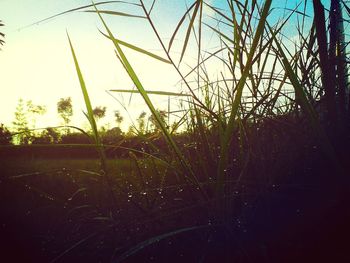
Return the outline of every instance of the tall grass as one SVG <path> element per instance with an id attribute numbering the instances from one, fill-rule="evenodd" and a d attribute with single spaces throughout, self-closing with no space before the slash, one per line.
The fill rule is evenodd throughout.
<path id="1" fill-rule="evenodd" d="M 297 120 L 300 125 L 309 125 L 324 153 L 333 164 L 338 174 L 344 173 L 325 129 L 316 107 L 326 94 L 328 112 L 326 121 L 333 123 L 332 119 L 336 113 L 334 96 L 330 82 L 326 75 L 328 59 L 325 26 L 326 20 L 321 16 L 307 23 L 306 2 L 301 12 L 299 4 L 295 9 L 283 8 L 285 15 L 278 20 L 269 16 L 276 11 L 271 0 L 261 1 L 226 1 L 226 9 L 218 8 L 204 0 L 194 0 L 181 17 L 167 43 L 161 36 L 151 15 L 158 1 L 153 1 L 150 6 L 141 0 L 137 3 L 129 3 L 144 14 L 136 15 L 114 10 L 101 10 L 100 6 L 114 1 L 101 2 L 69 10 L 63 14 L 80 10 L 97 15 L 103 27 L 100 32 L 107 41 L 111 41 L 115 49 L 115 55 L 138 90 L 116 89 L 111 92 L 137 93 L 142 97 L 157 124 L 170 151 L 151 145 L 159 152 L 167 153 L 162 157 L 156 157 L 149 153 L 142 153 L 149 159 L 155 174 L 161 179 L 158 186 L 161 193 L 166 188 L 165 181 L 171 176 L 176 177 L 175 184 L 168 187 L 185 189 L 196 207 L 204 207 L 205 214 L 210 224 L 198 226 L 194 225 L 161 234 L 143 241 L 120 254 L 119 260 L 122 260 L 163 239 L 186 232 L 221 226 L 230 230 L 230 221 L 235 208 L 234 203 L 239 202 L 238 195 L 240 184 L 246 175 L 251 173 L 254 160 L 264 160 L 263 151 L 257 144 L 268 137 L 259 139 L 259 127 L 271 120 L 288 119 Z M 123 49 L 126 48 L 136 53 L 141 57 L 146 56 L 172 66 L 186 91 L 182 93 L 175 91 L 153 91 L 144 86 Z M 147 22 L 162 49 L 162 55 L 155 54 L 145 49 L 119 39 L 106 22 L 103 16 L 120 16 L 135 19 L 141 19 Z M 101 169 L 106 178 L 113 203 L 116 207 L 120 205 L 114 196 L 113 182 L 109 176 L 105 153 L 94 117 L 88 91 L 71 41 L 68 35 L 70 47 L 86 107 L 86 116 L 90 123 L 95 144 L 101 160 Z M 168 127 L 149 95 L 171 96 L 179 99 L 182 104 L 184 114 L 179 119 L 177 125 L 184 124 L 189 141 L 183 143 Z M 150 189 L 146 182 L 142 162 L 135 154 L 129 153 L 130 158 L 134 161 L 136 169 L 135 174 L 139 181 L 138 188 L 145 195 L 145 206 L 135 203 L 147 216 L 151 215 L 159 197 L 152 198 L 147 195 Z M 210 32 L 217 37 L 215 49 L 203 50 L 203 42 L 207 40 L 204 32 Z M 296 25 L 297 35 L 291 40 L 284 30 L 292 20 Z M 210 69 L 211 62 L 221 68 L 218 75 L 213 78 Z M 196 60 L 184 71 L 188 54 L 195 54 Z M 314 10 L 323 11 L 320 1 L 314 0 Z M 118 185 L 117 189 L 130 196 L 130 190 Z M 203 16 L 204 8 L 212 11 L 210 16 Z M 268 142 L 263 145 L 270 149 L 278 148 Z M 182 39 L 180 46 L 175 44 L 177 37 Z M 160 158 L 163 166 L 167 169 L 160 169 Z M 186 204 L 182 209 L 193 208 Z M 269 166 L 261 161 L 263 167 Z M 158 73 L 154 71 L 155 79 Z M 296 141 L 302 138 L 292 138 Z M 174 51 L 177 46 L 178 52 Z"/>

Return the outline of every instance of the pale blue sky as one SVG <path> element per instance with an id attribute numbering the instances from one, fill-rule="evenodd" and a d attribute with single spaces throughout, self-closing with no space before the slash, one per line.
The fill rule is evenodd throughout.
<path id="1" fill-rule="evenodd" d="M 56 109 L 56 102 L 63 97 L 72 97 L 75 111 L 75 124 L 79 125 L 84 117 L 81 112 L 84 108 L 83 101 L 67 40 L 66 30 L 68 30 L 74 45 L 91 97 L 94 106 L 103 105 L 108 107 L 110 117 L 113 110 L 121 110 L 124 116 L 128 117 L 118 103 L 105 93 L 105 90 L 119 88 L 132 89 L 132 84 L 114 55 L 113 45 L 97 31 L 101 26 L 96 14 L 90 13 L 74 12 L 39 24 L 26 27 L 40 20 L 64 11 L 91 3 L 91 0 L 0 0 L 0 18 L 6 25 L 2 30 L 6 35 L 6 43 L 0 54 L 0 83 L 1 87 L 0 112 L 0 123 L 11 124 L 14 116 L 13 112 L 20 97 L 26 100 L 31 100 L 35 103 L 48 106 L 48 112 L 45 118 L 38 122 L 41 126 L 58 124 Z M 173 69 L 169 66 L 137 54 L 127 51 L 129 58 L 147 89 L 176 91 L 180 90 L 175 85 L 179 79 Z M 118 38 L 142 47 L 158 54 L 163 55 L 149 26 L 145 20 L 133 18 L 104 16 Z M 186 7 L 193 0 L 158 0 L 153 13 L 154 20 L 163 38 L 169 38 Z M 99 9 L 109 9 L 136 14 L 142 14 L 140 8 L 119 3 L 107 5 Z M 133 99 L 129 112 L 134 116 L 138 115 L 145 107 L 141 99 Z M 294 8 L 298 1 L 280 0 L 273 3 Z M 216 43 L 208 33 L 204 48 L 210 48 Z M 166 99 L 162 98 L 156 102 L 160 108 L 166 108 Z M 223 0 L 211 0 L 216 7 L 225 7 Z M 283 15 L 283 10 L 275 9 L 271 18 Z M 307 7 L 312 12 L 311 0 Z M 174 50 L 181 50 L 175 44 Z M 148 5 L 151 0 L 144 0 Z M 129 3 L 135 3 L 139 1 L 129 1 Z M 210 10 L 205 11 L 210 15 Z"/>

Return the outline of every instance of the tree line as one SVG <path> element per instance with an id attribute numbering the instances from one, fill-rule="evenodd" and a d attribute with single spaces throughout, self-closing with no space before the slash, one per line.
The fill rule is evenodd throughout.
<path id="1" fill-rule="evenodd" d="M 81 144 L 90 143 L 88 135 L 91 131 L 85 131 L 78 127 L 76 127 L 71 124 L 74 113 L 73 108 L 73 104 L 70 96 L 65 98 L 60 98 L 57 104 L 57 113 L 61 120 L 61 126 L 49 127 L 37 129 L 36 127 L 37 117 L 44 115 L 47 111 L 47 106 L 34 104 L 31 100 L 25 101 L 20 98 L 17 105 L 11 127 L 7 127 L 3 124 L 0 124 L 0 145 L 9 145 L 13 144 L 18 145 L 43 144 L 55 144 L 59 143 L 64 144 Z M 104 142 L 108 144 L 112 144 L 123 138 L 142 136 L 153 134 L 157 134 L 161 131 L 157 122 L 152 115 L 148 115 L 143 110 L 139 115 L 135 123 L 130 124 L 126 132 L 121 129 L 121 125 L 125 119 L 120 112 L 117 110 L 113 112 L 114 122 L 111 126 L 110 122 L 105 126 L 101 125 L 99 131 Z M 93 109 L 93 114 L 96 121 L 99 122 L 106 117 L 107 106 L 98 106 Z M 166 123 L 167 112 L 163 110 L 158 110 L 159 114 L 164 122 Z M 175 129 L 175 123 L 171 126 Z"/>

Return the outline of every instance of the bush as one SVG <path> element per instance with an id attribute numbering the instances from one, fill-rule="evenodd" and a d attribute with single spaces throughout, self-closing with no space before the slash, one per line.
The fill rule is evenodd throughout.
<path id="1" fill-rule="evenodd" d="M 9 130 L 2 124 L 0 126 L 0 145 L 11 145 L 12 143 L 12 136 Z"/>

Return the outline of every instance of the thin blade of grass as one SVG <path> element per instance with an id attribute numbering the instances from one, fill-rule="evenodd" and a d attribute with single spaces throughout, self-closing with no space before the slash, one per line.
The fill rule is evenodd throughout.
<path id="1" fill-rule="evenodd" d="M 144 49 L 140 48 L 136 46 L 121 40 L 117 39 L 113 39 L 109 36 L 101 32 L 103 35 L 114 42 L 117 42 L 117 44 L 122 45 L 133 50 L 141 53 L 151 57 L 158 60 L 166 63 L 170 64 L 172 63 L 168 60 L 150 52 Z"/>
<path id="2" fill-rule="evenodd" d="M 223 187 L 225 176 L 225 172 L 227 168 L 229 147 L 231 143 L 233 132 L 235 128 L 235 120 L 238 112 L 245 83 L 248 76 L 252 67 L 252 62 L 257 46 L 264 31 L 265 23 L 268 15 L 272 0 L 266 0 L 261 15 L 258 25 L 247 60 L 247 62 L 245 66 L 241 77 L 238 83 L 237 88 L 236 95 L 234 100 L 232 104 L 232 107 L 228 123 L 224 132 L 223 139 L 220 151 L 220 156 L 218 168 L 218 175 L 216 185 L 216 192 L 219 198 L 223 193 Z"/>
<path id="3" fill-rule="evenodd" d="M 146 19 L 146 17 L 137 15 L 135 15 L 127 13 L 115 11 L 107 10 L 101 10 L 98 12 L 105 14 L 118 16 L 129 17 L 137 18 Z M 96 11 L 94 10 L 86 10 L 83 12 L 92 13 L 96 13 Z"/>
<path id="4" fill-rule="evenodd" d="M 146 93 L 149 94 L 155 95 L 168 96 L 186 97 L 190 97 L 193 96 L 189 94 L 179 93 L 172 92 L 158 91 L 145 90 Z M 110 92 L 126 93 L 136 93 L 140 94 L 140 91 L 138 90 L 128 90 L 118 89 L 109 90 L 112 91 Z"/>
<path id="5" fill-rule="evenodd" d="M 33 23 L 18 29 L 20 30 L 42 23 L 60 16 L 77 11 L 91 7 L 95 6 L 92 4 L 88 4 L 90 5 L 86 5 L 71 9 L 64 11 L 46 18 Z M 102 2 L 98 2 L 94 4 L 97 5 L 101 5 L 113 3 L 117 3 L 128 4 L 137 6 L 141 6 L 139 4 L 127 2 L 125 1 L 104 1 Z"/>
<path id="6" fill-rule="evenodd" d="M 100 140 L 98 132 L 96 123 L 94 118 L 93 111 L 91 103 L 86 86 L 77 58 L 70 38 L 68 33 L 67 31 L 67 35 L 69 42 L 73 58 L 76 70 L 81 88 L 83 95 L 87 111 L 87 117 L 90 123 L 93 133 L 94 138 L 97 145 L 101 144 L 100 143 Z"/>
<path id="7" fill-rule="evenodd" d="M 188 43 L 189 39 L 194 23 L 196 17 L 200 6 L 202 2 L 202 0 L 197 0 L 196 3 L 191 19 L 189 25 L 187 29 L 186 37 L 185 38 L 184 43 L 181 54 L 179 63 L 181 63 L 182 60 L 184 55 L 187 48 Z"/>
<path id="8" fill-rule="evenodd" d="M 210 228 L 214 226 L 206 225 L 200 225 L 202 226 L 197 226 L 185 228 L 180 229 L 163 234 L 153 237 L 138 244 L 127 251 L 121 255 L 116 259 L 116 262 L 121 262 L 128 258 L 129 257 L 137 253 L 144 248 L 160 241 L 164 239 L 184 233 L 202 229 L 206 228 Z"/>
<path id="9" fill-rule="evenodd" d="M 168 52 L 170 52 L 170 50 L 176 35 L 181 26 L 185 19 L 187 15 L 196 4 L 196 2 L 194 2 L 188 9 L 184 14 L 177 25 L 171 38 L 169 42 L 168 48 Z"/>

